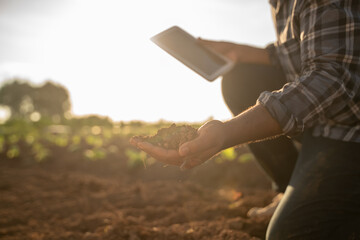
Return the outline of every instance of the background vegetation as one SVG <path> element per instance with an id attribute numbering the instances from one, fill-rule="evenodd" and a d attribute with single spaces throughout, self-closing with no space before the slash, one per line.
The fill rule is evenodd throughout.
<path id="1" fill-rule="evenodd" d="M 14 79 L 4 84 L 0 89 L 0 104 L 10 110 L 9 120 L 0 125 L 0 155 L 2 159 L 15 159 L 27 162 L 41 162 L 50 160 L 53 155 L 60 151 L 93 161 L 103 159 L 111 155 L 125 154 L 130 168 L 152 164 L 154 160 L 147 157 L 145 153 L 139 151 L 128 144 L 128 139 L 135 135 L 153 135 L 160 128 L 170 126 L 170 122 L 161 121 L 154 123 L 148 123 L 140 121 L 120 122 L 113 122 L 110 118 L 96 115 L 82 116 L 72 116 L 70 96 L 67 90 L 62 86 L 49 81 L 39 86 L 34 86 L 30 82 L 19 79 Z M 242 162 L 251 160 L 252 156 L 245 152 L 239 156 L 233 148 L 224 151 L 215 161 L 219 163 L 225 160 L 232 160 L 237 159 Z M 201 123 L 191 123 L 196 128 L 200 127 Z"/>

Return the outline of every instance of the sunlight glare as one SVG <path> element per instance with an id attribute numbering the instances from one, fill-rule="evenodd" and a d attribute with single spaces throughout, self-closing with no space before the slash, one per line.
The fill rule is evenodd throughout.
<path id="1" fill-rule="evenodd" d="M 161 0 L 147 1 L 143 0 L 127 1 L 74 0 L 48 21 L 40 24 L 42 30 L 38 32 L 38 36 L 28 39 L 34 42 L 32 49 L 26 56 L 26 61 L 8 62 L 0 64 L 8 67 L 0 73 L 2 78 L 16 76 L 24 77 L 34 81 L 42 81 L 49 78 L 66 86 L 70 92 L 73 113 L 79 115 L 95 113 L 109 116 L 115 120 L 128 120 L 139 119 L 153 122 L 162 119 L 177 121 L 202 121 L 211 116 L 220 119 L 225 119 L 231 116 L 222 99 L 219 79 L 212 83 L 206 81 L 163 51 L 148 39 L 154 35 L 173 25 L 179 25 L 194 35 L 217 40 L 224 39 L 232 41 L 249 41 L 257 35 L 265 33 L 266 37 L 258 38 L 253 44 L 261 45 L 271 40 L 272 28 L 271 24 L 256 23 L 256 32 L 238 22 L 252 15 L 241 8 L 241 4 L 230 0 L 169 1 Z M 267 11 L 266 1 L 263 8 L 259 8 L 257 3 L 248 7 L 254 11 Z M 242 34 L 248 30 L 251 34 Z M 257 31 L 264 27 L 265 31 Z"/>

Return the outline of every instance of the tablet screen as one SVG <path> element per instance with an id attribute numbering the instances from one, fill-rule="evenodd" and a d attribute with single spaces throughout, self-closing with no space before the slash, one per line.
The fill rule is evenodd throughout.
<path id="1" fill-rule="evenodd" d="M 176 58 L 194 70 L 202 75 L 207 75 L 203 77 L 210 79 L 207 77 L 215 74 L 222 68 L 229 64 L 226 60 L 220 57 L 215 53 L 198 43 L 196 39 L 179 28 L 175 27 L 156 35 L 152 40 L 161 47 Z"/>

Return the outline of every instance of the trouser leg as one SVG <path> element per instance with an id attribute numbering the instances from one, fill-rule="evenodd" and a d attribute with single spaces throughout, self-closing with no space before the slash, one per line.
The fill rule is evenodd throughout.
<path id="1" fill-rule="evenodd" d="M 346 239 L 360 240 L 360 144 L 328 139 L 320 137 L 314 137 L 307 131 L 303 137 L 302 148 L 299 157 L 288 187 L 280 204 L 274 214 L 270 222 L 267 234 L 267 240 L 277 240 L 300 239 L 304 240 L 317 239 L 325 239 L 329 240 Z"/>
<path id="2" fill-rule="evenodd" d="M 256 101 L 262 91 L 270 91 L 280 89 L 286 82 L 283 73 L 279 70 L 271 66 L 254 64 L 239 64 L 229 73 L 224 76 L 222 82 L 222 91 L 225 102 L 233 114 L 236 115 L 240 113 L 256 103 Z M 260 165 L 273 181 L 277 187 L 279 191 L 284 191 L 288 183 L 297 158 L 297 151 L 292 141 L 284 136 L 282 136 L 275 139 L 249 144 L 249 147 Z"/>

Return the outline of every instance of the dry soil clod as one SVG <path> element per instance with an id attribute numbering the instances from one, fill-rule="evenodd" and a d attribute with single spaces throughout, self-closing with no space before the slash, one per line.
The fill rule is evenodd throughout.
<path id="1" fill-rule="evenodd" d="M 192 126 L 186 125 L 178 126 L 177 127 L 175 123 L 170 126 L 171 127 L 166 128 L 162 128 L 158 130 L 157 134 L 153 136 L 135 136 L 134 138 L 141 141 L 145 141 L 157 146 L 162 147 L 168 149 L 174 149 L 178 150 L 180 145 L 193 139 L 197 137 L 197 129 L 193 128 Z"/>

